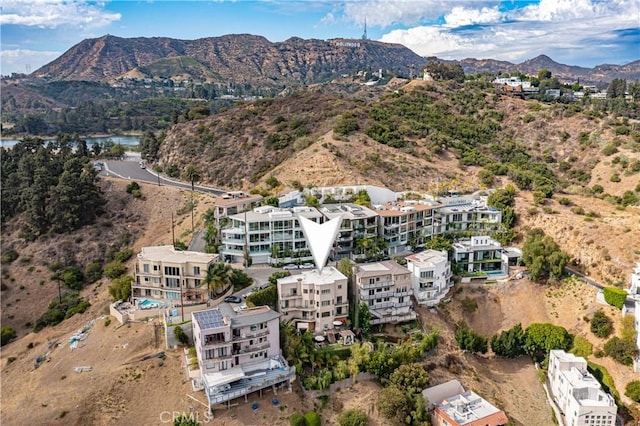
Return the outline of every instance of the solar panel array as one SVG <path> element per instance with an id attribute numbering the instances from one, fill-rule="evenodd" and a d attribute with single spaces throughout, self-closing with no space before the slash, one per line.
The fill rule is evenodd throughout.
<path id="1" fill-rule="evenodd" d="M 203 311 L 194 313 L 194 317 L 199 324 L 201 329 L 221 327 L 225 325 L 224 323 L 223 316 L 218 309 L 213 309 L 211 310 Z"/>

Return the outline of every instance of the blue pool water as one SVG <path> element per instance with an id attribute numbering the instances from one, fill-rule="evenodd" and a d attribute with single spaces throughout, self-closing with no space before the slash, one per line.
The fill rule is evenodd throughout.
<path id="1" fill-rule="evenodd" d="M 487 275 L 492 276 L 501 276 L 506 274 L 500 270 L 496 270 L 498 271 L 484 271 Z"/>
<path id="2" fill-rule="evenodd" d="M 160 302 L 146 299 L 139 302 L 138 301 L 138 306 L 141 308 L 156 308 L 156 307 L 160 308 L 165 306 L 164 302 Z"/>

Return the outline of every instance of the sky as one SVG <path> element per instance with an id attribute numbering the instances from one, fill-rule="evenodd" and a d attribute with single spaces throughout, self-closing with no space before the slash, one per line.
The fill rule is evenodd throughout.
<path id="1" fill-rule="evenodd" d="M 150 0 L 93 1 L 80 0 L 2 0 L 0 19 L 1 75 L 8 75 L 14 72 L 32 72 L 55 59 L 83 39 L 100 37 L 107 34 L 123 37 L 168 37 L 188 40 L 232 34 L 260 34 L 272 42 L 283 41 L 293 36 L 307 39 L 362 38 L 366 24 L 367 37 L 372 40 L 402 44 L 423 56 L 436 56 L 443 59 L 497 59 L 518 63 L 544 53 L 560 63 L 590 67 L 604 63 L 621 65 L 640 59 L 640 0 L 509 0 L 505 1 L 473 0 L 206 0 L 180 1 Z"/>

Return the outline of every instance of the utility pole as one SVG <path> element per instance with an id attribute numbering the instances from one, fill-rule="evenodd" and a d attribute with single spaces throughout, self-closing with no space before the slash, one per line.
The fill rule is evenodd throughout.
<path id="1" fill-rule="evenodd" d="M 156 171 L 158 186 L 161 186 L 160 181 L 159 170 L 156 170 Z"/>
<path id="2" fill-rule="evenodd" d="M 191 213 L 192 231 L 192 235 L 194 231 L 194 202 L 193 198 L 194 190 L 194 178 L 192 175 L 191 181 L 191 185 L 192 189 L 191 194 Z"/>
<path id="3" fill-rule="evenodd" d="M 57 280 L 59 296 L 59 301 L 60 305 L 62 304 L 61 287 L 61 285 L 60 280 L 61 282 L 61 276 L 60 278 L 61 271 L 59 270 L 57 270 L 55 274 L 56 280 Z"/>
<path id="4" fill-rule="evenodd" d="M 172 243 L 175 249 L 175 238 L 174 225 L 173 212 L 171 212 L 171 223 L 172 239 Z"/>

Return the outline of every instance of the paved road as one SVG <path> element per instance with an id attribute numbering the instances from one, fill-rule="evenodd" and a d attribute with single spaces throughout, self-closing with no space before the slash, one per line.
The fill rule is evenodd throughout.
<path id="1" fill-rule="evenodd" d="M 133 153 L 128 153 L 127 157 L 123 160 L 117 161 L 104 161 L 105 168 L 100 173 L 101 175 L 118 177 L 120 178 L 150 183 L 187 189 L 191 189 L 191 183 L 168 178 L 158 174 L 149 168 L 141 168 L 139 163 L 140 159 L 139 154 Z M 198 185 L 194 185 L 194 189 L 200 192 L 207 193 L 218 196 L 226 192 L 225 190 Z"/>

